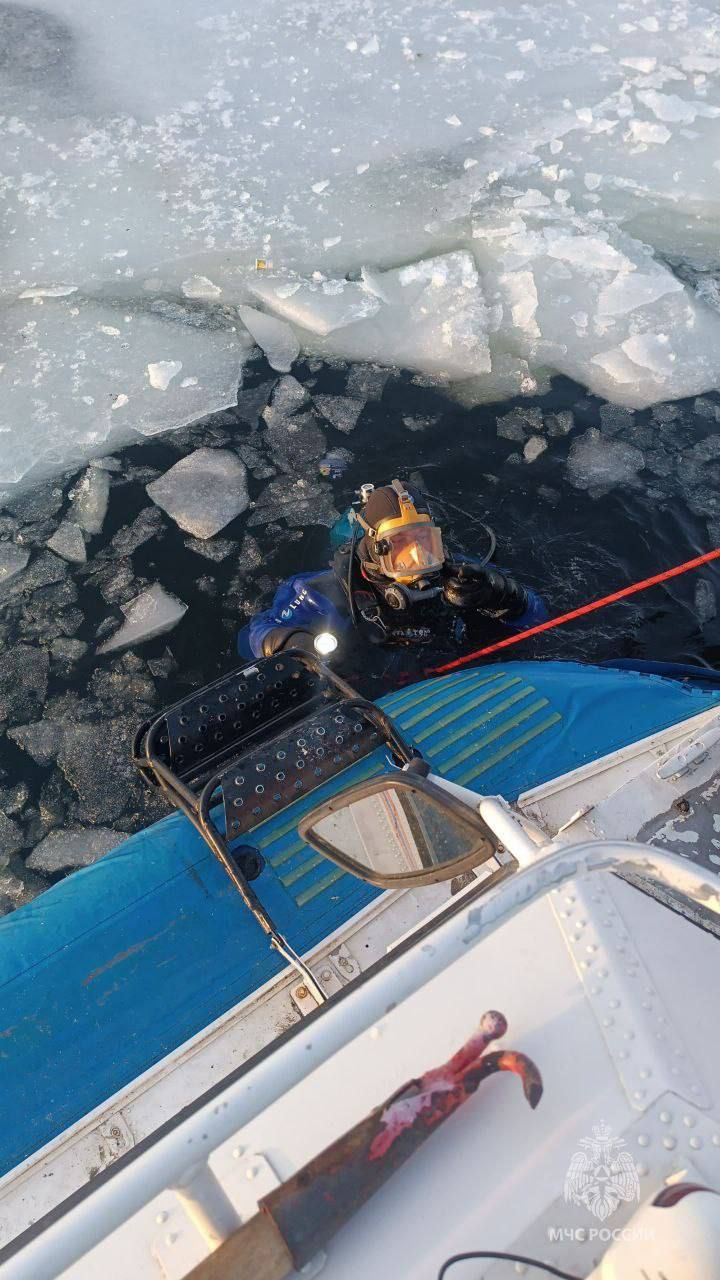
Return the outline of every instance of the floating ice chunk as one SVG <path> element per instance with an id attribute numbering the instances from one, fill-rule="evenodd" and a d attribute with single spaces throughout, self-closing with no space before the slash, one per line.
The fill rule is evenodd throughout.
<path id="1" fill-rule="evenodd" d="M 319 412 L 333 427 L 344 433 L 348 433 L 355 429 L 360 415 L 365 407 L 365 401 L 343 396 L 322 395 L 314 397 L 314 402 Z"/>
<path id="2" fill-rule="evenodd" d="M 306 408 L 310 402 L 310 396 L 305 387 L 291 374 L 280 379 L 273 391 L 270 403 L 263 411 L 261 415 L 268 425 L 277 420 L 281 420 Z"/>
<path id="3" fill-rule="evenodd" d="M 664 94 L 654 90 L 642 90 L 637 92 L 637 99 L 651 110 L 657 119 L 667 123 L 694 123 L 698 116 L 712 118 L 720 116 L 720 109 L 699 101 L 690 102 L 675 95 Z"/>
<path id="4" fill-rule="evenodd" d="M 62 297 L 69 296 L 78 291 L 78 286 L 73 286 L 57 285 L 44 287 L 40 286 L 25 289 L 19 295 L 20 300 L 27 299 Z"/>
<path id="5" fill-rule="evenodd" d="M 595 427 L 590 429 L 573 440 L 568 457 L 568 478 L 577 489 L 589 489 L 634 483 L 638 472 L 645 466 L 644 455 L 640 450 L 629 444 L 603 436 Z"/>
<path id="6" fill-rule="evenodd" d="M 182 289 L 184 296 L 190 299 L 205 300 L 211 300 L 218 297 L 222 294 L 222 289 L 211 281 L 208 277 L 201 275 L 192 275 L 182 283 Z"/>
<path id="7" fill-rule="evenodd" d="M 669 334 L 661 333 L 647 333 L 634 335 L 621 344 L 621 349 L 634 364 L 663 376 L 668 372 L 669 366 L 677 360 L 677 356 L 672 347 Z"/>
<path id="8" fill-rule="evenodd" d="M 48 653 L 32 645 L 17 644 L 0 654 L 0 724 L 5 723 L 16 725 L 32 720 L 40 714 L 47 695 L 49 663 Z"/>
<path id="9" fill-rule="evenodd" d="M 146 486 L 148 496 L 185 531 L 200 539 L 211 538 L 247 508 L 249 500 L 245 466 L 235 454 L 227 450 L 200 448 L 183 458 L 159 478 Z"/>
<path id="10" fill-rule="evenodd" d="M 84 563 L 87 558 L 86 547 L 81 528 L 71 521 L 64 521 L 58 528 L 47 544 L 50 549 L 67 561 L 77 563 Z"/>
<path id="11" fill-rule="evenodd" d="M 509 302 L 513 326 L 523 330 L 530 336 L 540 336 L 540 328 L 535 317 L 538 305 L 538 295 L 532 270 L 510 272 L 500 277 L 500 284 Z"/>
<path id="12" fill-rule="evenodd" d="M 161 360 L 147 365 L 147 372 L 150 385 L 157 390 L 166 391 L 172 380 L 182 370 L 182 361 Z"/>
<path id="13" fill-rule="evenodd" d="M 372 401 L 381 399 L 390 374 L 386 368 L 364 364 L 357 364 L 352 366 L 348 374 L 346 385 L 347 396 L 352 399 L 358 399 Z"/>
<path id="14" fill-rule="evenodd" d="M 270 366 L 280 372 L 288 372 L 300 353 L 300 343 L 289 325 L 275 317 L 246 306 L 239 306 L 238 311 L 241 319 L 256 343 L 263 350 Z"/>
<path id="15" fill-rule="evenodd" d="M 529 463 L 533 462 L 547 449 L 548 445 L 547 440 L 539 436 L 531 436 L 525 445 L 523 452 L 524 460 Z"/>
<path id="16" fill-rule="evenodd" d="M 303 528 L 309 525 L 321 525 L 331 528 L 339 518 L 339 513 L 334 506 L 332 493 L 328 486 L 305 477 L 294 479 L 288 474 L 271 481 L 262 494 L 248 520 L 248 526 L 256 527 L 282 519 L 291 528 Z"/>
<path id="17" fill-rule="evenodd" d="M 272 452 L 274 463 L 282 469 L 291 473 L 296 473 L 325 453 L 327 446 L 325 437 L 312 413 L 294 414 L 286 420 L 276 416 L 269 424 L 265 439 Z"/>
<path id="18" fill-rule="evenodd" d="M 148 641 L 173 629 L 187 612 L 187 605 L 169 593 L 160 584 L 155 584 L 146 591 L 121 607 L 126 620 L 116 632 L 98 648 L 98 653 L 106 653 L 133 646 Z"/>
<path id="19" fill-rule="evenodd" d="M 215 538 L 211 540 L 205 540 L 193 538 L 185 539 L 185 546 L 190 550 L 215 563 L 220 563 L 236 550 L 238 545 L 234 540 Z"/>
<path id="20" fill-rule="evenodd" d="M 163 525 L 162 515 L 156 506 L 144 508 L 130 525 L 124 527 L 117 531 L 111 540 L 110 549 L 113 555 L 117 557 L 129 557 L 142 545 L 159 534 Z"/>
<path id="21" fill-rule="evenodd" d="M 522 209 L 531 209 L 550 205 L 550 200 L 539 189 L 531 188 L 521 196 L 516 198 L 514 202 L 516 207 Z"/>
<path id="22" fill-rule="evenodd" d="M 9 542 L 1 542 L 0 547 L 0 594 L 3 587 L 24 570 L 28 562 L 30 554 L 28 549 Z"/>
<path id="23" fill-rule="evenodd" d="M 624 57 L 619 59 L 621 65 L 637 71 L 644 75 L 650 74 L 655 68 L 657 64 L 657 59 L 653 57 Z"/>
<path id="24" fill-rule="evenodd" d="M 629 135 L 633 141 L 646 144 L 662 145 L 668 142 L 672 135 L 670 130 L 664 125 L 638 120 L 630 121 Z"/>
<path id="25" fill-rule="evenodd" d="M 696 615 L 701 623 L 709 622 L 717 616 L 717 601 L 715 589 L 707 579 L 701 578 L 697 581 L 694 596 L 694 606 Z"/>
<path id="26" fill-rule="evenodd" d="M 51 643 L 51 656 L 54 662 L 60 665 L 67 666 L 77 662 L 84 656 L 88 649 L 88 645 L 84 642 L 73 638 L 60 637 Z"/>
<path id="27" fill-rule="evenodd" d="M 97 467 L 90 467 L 71 493 L 72 505 L 72 517 L 75 523 L 86 532 L 92 535 L 101 533 L 109 501 L 110 476 L 107 470 Z"/>
<path id="28" fill-rule="evenodd" d="M 55 760 L 62 741 L 63 733 L 61 726 L 51 721 L 38 721 L 34 723 L 21 724 L 16 728 L 8 729 L 8 737 L 30 756 L 34 761 L 42 766 L 46 766 Z"/>
<path id="29" fill-rule="evenodd" d="M 76 828 L 70 827 L 60 831 L 53 831 L 35 847 L 26 861 L 26 866 L 31 870 L 50 875 L 90 865 L 118 845 L 126 838 L 125 834 L 101 827 Z"/>
<path id="30" fill-rule="evenodd" d="M 251 283 L 251 290 L 270 310 L 296 325 L 315 333 L 324 336 L 338 329 L 375 314 L 380 308 L 381 302 L 361 284 L 340 279 L 330 279 L 319 282 L 271 277 Z"/>
<path id="31" fill-rule="evenodd" d="M 649 274 L 636 271 L 630 272 L 619 272 L 615 279 L 600 292 L 598 299 L 598 314 L 610 316 L 622 315 L 641 307 L 648 305 L 669 294 L 683 292 L 683 284 L 668 271 L 659 271 Z"/>
<path id="32" fill-rule="evenodd" d="M 622 269 L 626 261 L 622 254 L 606 241 L 596 236 L 582 235 L 572 235 L 559 237 L 549 245 L 547 250 L 549 257 L 580 267 L 586 271 L 616 271 Z"/>

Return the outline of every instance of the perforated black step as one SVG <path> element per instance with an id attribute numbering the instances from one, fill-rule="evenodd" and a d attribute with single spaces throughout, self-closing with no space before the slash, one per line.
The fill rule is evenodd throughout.
<path id="1" fill-rule="evenodd" d="M 294 720 L 309 711 L 326 689 L 325 682 L 296 659 L 279 657 L 275 660 L 255 664 L 207 687 L 166 712 L 156 746 L 158 756 L 183 782 L 210 774 L 226 755 L 235 755 L 256 737 L 272 733 L 273 726 L 291 714 Z"/>
<path id="2" fill-rule="evenodd" d="M 203 796 L 203 809 L 209 808 L 210 794 L 221 787 L 224 807 L 226 838 L 232 840 L 244 834 L 300 797 L 308 794 L 355 762 L 367 756 L 383 742 L 383 735 L 359 710 L 337 702 L 284 733 L 244 755 L 241 764 L 231 766 L 208 786 Z"/>

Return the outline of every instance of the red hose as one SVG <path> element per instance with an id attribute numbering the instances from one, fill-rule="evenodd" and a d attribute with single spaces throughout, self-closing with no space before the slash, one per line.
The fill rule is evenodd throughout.
<path id="1" fill-rule="evenodd" d="M 720 557 L 720 548 L 718 548 L 591 602 L 577 608 L 562 615 L 520 632 L 445 664 L 428 670 L 427 675 L 443 674 L 478 659 L 521 642 L 533 636 L 547 631 L 672 578 L 678 576 Z"/>

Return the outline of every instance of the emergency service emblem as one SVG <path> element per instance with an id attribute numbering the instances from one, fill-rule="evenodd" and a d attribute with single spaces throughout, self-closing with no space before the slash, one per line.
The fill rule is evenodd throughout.
<path id="1" fill-rule="evenodd" d="M 620 1204 L 640 1199 L 640 1183 L 637 1167 L 628 1151 L 623 1150 L 626 1144 L 623 1139 L 615 1137 L 605 1122 L 593 1127 L 593 1137 L 580 1140 L 578 1151 L 572 1157 L 564 1182 L 564 1198 L 566 1202 L 585 1207 L 602 1223 L 614 1213 Z"/>

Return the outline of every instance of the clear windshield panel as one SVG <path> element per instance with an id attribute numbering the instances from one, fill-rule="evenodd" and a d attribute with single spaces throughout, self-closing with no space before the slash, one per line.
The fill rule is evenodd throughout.
<path id="1" fill-rule="evenodd" d="M 393 530 L 384 536 L 389 544 L 389 552 L 382 558 L 386 572 L 400 576 L 405 575 L 409 576 L 439 569 L 443 564 L 444 556 L 441 531 L 432 524 L 424 523 L 404 527 Z"/>

